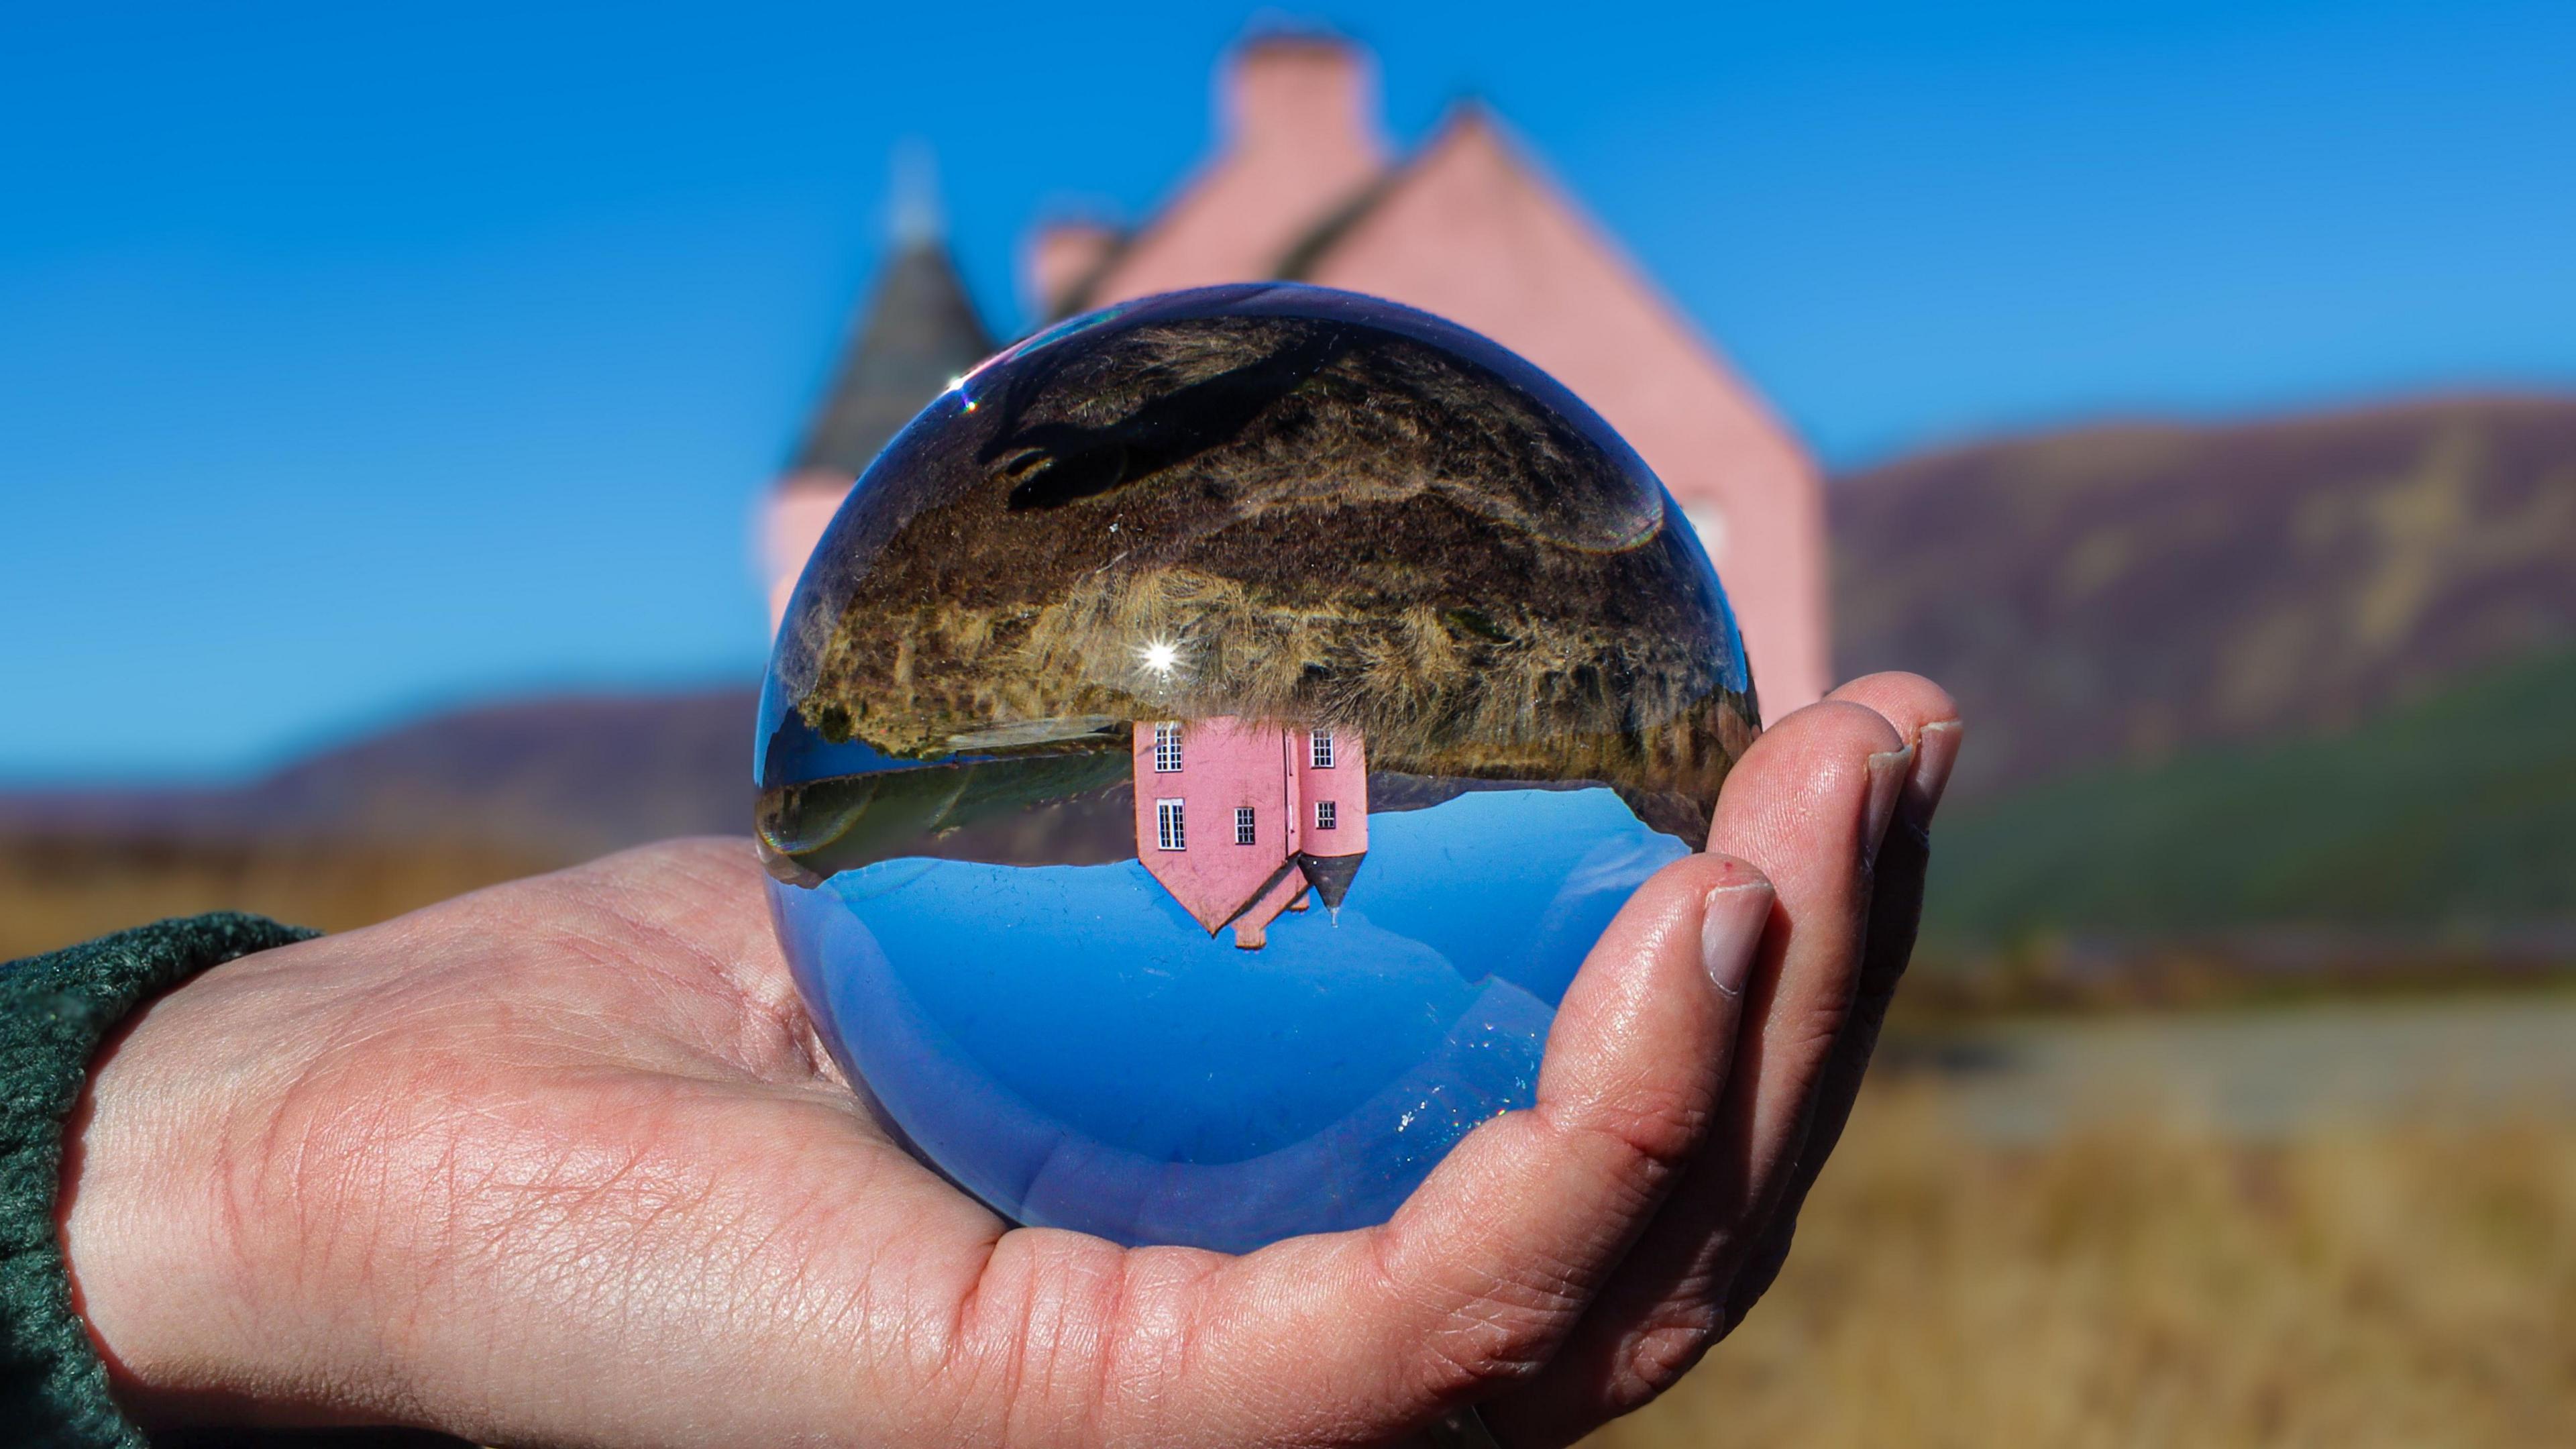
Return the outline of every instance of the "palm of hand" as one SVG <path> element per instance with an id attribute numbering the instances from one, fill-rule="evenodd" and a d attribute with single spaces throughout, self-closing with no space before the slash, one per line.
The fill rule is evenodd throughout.
<path id="1" fill-rule="evenodd" d="M 1778 897 L 1742 862 L 1695 856 L 1641 889 L 1566 1000 L 1536 1108 L 1481 1127 L 1385 1229 L 1291 1240 L 1242 1258 L 1169 1247 L 1129 1251 L 1076 1233 L 1012 1229 L 911 1159 L 868 1120 L 822 1051 L 777 951 L 749 850 L 739 841 L 676 842 L 458 900 L 377 928 L 246 959 L 201 978 L 144 1015 L 98 1070 L 65 1230 L 90 1321 L 137 1406 L 162 1416 L 417 1423 L 505 1442 L 1339 1443 L 1379 1441 L 1477 1399 L 1509 1442 L 1560 1442 L 1656 1394 L 1734 1321 L 1775 1271 L 1799 1197 L 1839 1124 L 1912 929 L 1906 889 L 1871 891 L 1871 867 L 1919 890 L 1919 834 L 1875 844 L 1871 798 L 1905 786 L 1925 724 L 1950 718 L 1937 690 L 1897 679 L 1792 718 L 1747 757 L 1712 841 L 1766 866 Z M 1747 956 L 1760 955 L 1736 995 L 1708 987 L 1723 949 Z"/>

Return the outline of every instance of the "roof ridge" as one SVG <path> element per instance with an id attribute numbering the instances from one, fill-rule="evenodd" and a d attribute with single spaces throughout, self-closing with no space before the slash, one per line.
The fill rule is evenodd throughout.
<path id="1" fill-rule="evenodd" d="M 1419 173 L 1426 159 L 1438 152 L 1449 140 L 1472 125 L 1496 130 L 1494 109 L 1474 93 L 1465 93 L 1452 100 L 1423 141 L 1391 164 L 1291 244 L 1272 267 L 1275 280 L 1307 281 L 1334 249 L 1374 213 L 1406 180 Z"/>
<path id="2" fill-rule="evenodd" d="M 1277 280 L 1306 281 L 1330 250 L 1364 219 L 1371 214 L 1411 168 L 1414 158 L 1409 156 L 1382 169 L 1379 174 L 1353 192 L 1350 197 L 1327 212 L 1322 219 L 1290 245 L 1270 269 Z"/>

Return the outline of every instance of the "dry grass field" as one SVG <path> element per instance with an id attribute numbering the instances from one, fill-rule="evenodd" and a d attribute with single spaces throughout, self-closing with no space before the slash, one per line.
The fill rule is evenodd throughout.
<path id="1" fill-rule="evenodd" d="M 552 868 L 562 862 L 469 844 L 389 847 L 354 844 L 239 845 L 128 841 L 36 836 L 0 839 L 0 962 L 40 953 L 164 917 L 235 908 L 325 930 L 345 930 L 379 921 L 482 886 Z"/>
<path id="2" fill-rule="evenodd" d="M 1961 1130 L 1939 1084 L 1919 1079 L 1876 1084 L 1804 1216 L 1796 1250 L 1776 1287 L 1742 1327 L 1663 1401 L 1595 1437 L 1596 1449 L 1798 1446 L 1802 1449 L 1922 1449 L 2297 1446 L 2492 1446 L 2507 1449 L 2576 1445 L 2576 1119 L 2550 1109 L 2442 1129 L 2403 1121 L 2320 1129 L 2261 1144 L 2236 1143 L 2172 1121 L 2104 1122 L 2043 1146 L 1985 1146 Z"/>

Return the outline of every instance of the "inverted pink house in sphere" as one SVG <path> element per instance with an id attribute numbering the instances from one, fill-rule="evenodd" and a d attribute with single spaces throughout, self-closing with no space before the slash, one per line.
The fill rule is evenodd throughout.
<path id="1" fill-rule="evenodd" d="M 1266 943 L 1266 927 L 1284 910 L 1304 910 L 1309 890 L 1330 909 L 1339 909 L 1369 844 L 1366 769 L 1362 737 L 1347 729 L 1281 729 L 1222 716 L 1194 721 L 1138 721 L 1132 762 L 1138 859 L 1211 936 L 1231 925 L 1237 947 L 1257 950 Z"/>
<path id="2" fill-rule="evenodd" d="M 1212 156 L 1154 215 L 1129 230 L 1076 220 L 1039 227 L 1022 256 L 1026 302 L 1038 322 L 1151 293 L 1210 284 L 1285 279 L 1369 293 L 1447 317 L 1524 356 L 1592 405 L 1659 475 L 1722 575 L 1768 716 L 1816 701 L 1830 684 L 1823 494 L 1814 462 L 1721 352 L 1482 106 L 1461 104 L 1409 155 L 1390 147 L 1379 120 L 1374 65 L 1365 51 L 1337 38 L 1295 34 L 1257 36 L 1234 49 L 1218 78 L 1218 135 Z M 764 531 L 774 610 L 780 607 L 833 508 L 884 440 L 990 345 L 942 247 L 918 226 L 906 235 L 802 450 L 770 495 Z"/>

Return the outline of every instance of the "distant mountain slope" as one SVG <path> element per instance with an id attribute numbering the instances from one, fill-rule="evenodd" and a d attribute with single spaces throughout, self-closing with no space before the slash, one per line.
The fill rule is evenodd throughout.
<path id="1" fill-rule="evenodd" d="M 1942 828 L 1927 940 L 2000 945 L 2038 933 L 2144 938 L 2283 926 L 2481 933 L 2576 928 L 2576 750 L 2576 398 L 2434 400 L 2348 413 L 2208 427 L 2132 424 L 2005 440 L 1904 460 L 1833 486 L 1841 669 L 1910 668 L 1938 677 L 1961 696 L 1974 730 Z M 749 829 L 754 693 L 748 688 L 684 695 L 530 700 L 440 715 L 319 754 L 238 790 L 0 794 L 0 944 L 28 948 L 225 900 L 348 925 L 473 884 L 671 834 Z"/>
<path id="2" fill-rule="evenodd" d="M 2209 937 L 2253 929 L 2319 929 L 2345 936 L 2447 942 L 2463 950 L 2541 929 L 2576 959 L 2576 691 L 2576 650 L 2560 650 L 2480 678 L 2346 732 L 2259 747 L 2204 746 L 2157 764 L 2100 768 L 1946 812 L 1937 833 L 1925 939 L 1937 947 L 2004 947 L 2040 934 L 2135 942 Z"/>
<path id="3" fill-rule="evenodd" d="M 2190 743 L 2314 732 L 2349 725 L 2474 669 L 2576 636 L 2576 398 L 2426 400 L 2362 411 L 2216 426 L 2124 424 L 1997 441 L 1911 458 L 1840 480 L 1830 489 L 1840 672 L 1906 667 L 1936 677 L 1960 696 L 1975 730 L 1954 789 L 1965 798 L 2104 761 L 2152 759 Z"/>
<path id="4" fill-rule="evenodd" d="M 657 696 L 548 698 L 480 707 L 431 717 L 315 755 L 238 790 L 58 792 L 0 796 L 0 834 L 176 841 L 361 841 L 410 844 L 459 843 L 509 851 L 519 859 L 570 860 L 650 839 L 703 832 L 748 833 L 751 820 L 755 690 L 731 690 Z"/>

